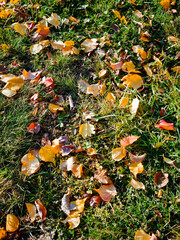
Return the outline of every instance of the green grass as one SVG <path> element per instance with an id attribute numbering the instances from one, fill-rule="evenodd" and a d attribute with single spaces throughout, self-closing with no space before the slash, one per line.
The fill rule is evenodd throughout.
<path id="1" fill-rule="evenodd" d="M 64 6 L 57 1 L 31 1 L 23 0 L 17 4 L 28 16 L 28 20 L 37 23 L 41 20 L 43 16 L 49 17 L 52 13 L 57 13 L 63 19 L 73 16 L 81 21 L 75 26 L 62 24 L 59 29 L 51 26 L 49 40 L 74 40 L 76 48 L 81 49 L 81 42 L 87 38 L 99 38 L 104 37 L 111 42 L 110 47 L 106 44 L 99 48 L 109 54 L 110 62 L 119 62 L 118 56 L 122 53 L 127 52 L 137 69 L 141 71 L 144 82 L 144 90 L 139 92 L 130 88 L 126 88 L 121 85 L 121 78 L 126 75 L 123 71 L 118 75 L 107 65 L 108 57 L 98 55 L 95 51 L 88 56 L 81 50 L 79 55 L 62 55 L 61 51 L 53 50 L 51 46 L 36 55 L 31 55 L 29 51 L 30 46 L 35 43 L 29 36 L 22 36 L 13 30 L 11 24 L 18 21 L 16 14 L 5 20 L 0 19 L 0 43 L 7 44 L 10 48 L 6 51 L 0 50 L 0 65 L 4 64 L 7 68 L 6 73 L 21 75 L 23 70 L 32 71 L 44 70 L 42 75 L 52 77 L 55 83 L 54 92 L 50 93 L 45 87 L 37 83 L 33 85 L 28 79 L 24 86 L 15 97 L 8 99 L 0 93 L 0 218 L 0 227 L 5 227 L 6 215 L 13 212 L 20 220 L 20 229 L 15 233 L 8 233 L 8 239 L 39 239 L 43 239 L 50 234 L 54 234 L 53 239 L 134 239 L 135 231 L 142 229 L 148 233 L 157 235 L 159 239 L 180 239 L 179 210 L 179 172 L 177 168 L 180 168 L 179 131 L 180 107 L 179 75 L 170 69 L 180 64 L 175 57 L 180 50 L 179 41 L 176 45 L 167 40 L 167 36 L 175 36 L 180 42 L 179 29 L 179 17 L 170 10 L 164 11 L 163 7 L 155 0 L 145 3 L 141 0 L 136 1 L 137 5 L 130 4 L 126 1 L 74 1 L 66 0 Z M 87 201 L 80 225 L 75 229 L 68 229 L 62 222 L 66 217 L 61 208 L 61 199 L 67 191 L 68 187 L 72 188 L 72 201 L 87 192 L 98 195 L 93 189 L 100 187 L 100 183 L 91 179 L 100 166 L 107 169 L 110 177 L 118 192 L 117 196 L 112 199 L 110 203 L 103 202 L 97 207 L 91 207 Z M 99 155 L 91 157 L 84 153 L 73 153 L 66 157 L 57 156 L 55 168 L 51 163 L 44 163 L 38 172 L 28 177 L 24 176 L 21 172 L 21 159 L 30 149 L 41 149 L 41 139 L 44 133 L 48 133 L 50 141 L 62 135 L 67 135 L 71 143 L 77 147 L 80 145 L 85 148 L 91 147 L 96 149 Z M 132 134 L 140 136 L 137 142 L 127 148 L 128 152 L 143 154 L 148 154 L 143 163 L 145 171 L 137 177 L 144 183 L 146 190 L 136 190 L 129 184 L 132 177 L 128 167 L 125 163 L 130 160 L 128 156 L 120 162 L 115 162 L 111 156 L 112 149 L 120 147 L 120 139 Z M 49 103 L 53 103 L 54 94 L 63 95 L 65 101 L 64 105 L 65 113 L 60 113 L 55 117 L 48 111 L 44 111 L 43 107 L 39 107 L 36 117 L 32 115 L 34 108 L 30 103 L 30 97 L 35 93 L 39 93 L 40 102 L 44 102 L 46 110 Z M 104 95 L 96 97 L 82 93 L 78 88 L 77 82 L 81 79 L 86 79 L 90 84 L 99 82 L 98 72 L 104 68 L 108 70 L 108 76 L 103 79 L 107 88 Z M 43 224 L 44 232 L 39 220 L 30 225 L 25 203 L 32 203 L 39 198 L 47 209 L 47 217 Z M 96 134 L 84 140 L 78 133 L 80 124 L 84 122 L 82 115 L 85 109 L 89 112 L 94 112 L 99 120 L 91 123 L 95 126 Z M 65 173 L 60 170 L 60 161 L 65 160 L 70 156 L 76 156 L 78 160 L 84 167 L 84 173 L 82 179 L 75 178 L 72 173 Z M 150 63 L 154 71 L 152 77 L 148 77 L 142 67 L 141 62 L 133 52 L 131 47 L 138 44 L 143 46 L 145 50 L 150 52 L 150 57 L 144 61 Z M 124 94 L 131 100 L 138 97 L 140 104 L 136 116 L 132 116 L 127 108 L 119 108 L 119 101 Z M 159 171 L 169 174 L 169 184 L 162 189 L 162 198 L 157 197 L 158 189 L 154 183 L 154 175 Z M 154 127 L 160 119 L 174 123 L 176 131 L 161 130 Z M 29 133 L 27 129 L 32 122 L 40 122 L 41 130 L 36 136 Z M 118 10 L 122 16 L 126 16 L 128 24 L 120 24 L 120 20 L 113 14 L 112 9 Z M 110 107 L 105 98 L 108 92 L 114 93 L 117 101 Z M 150 35 L 149 42 L 140 41 L 139 30 L 143 32 L 148 31 Z M 163 155 L 176 161 L 176 168 L 163 162 Z M 161 70 L 154 65 L 153 54 L 163 62 Z M 68 100 L 69 95 L 73 97 L 75 109 L 70 112 Z M 140 19 L 131 13 L 137 9 L 143 13 L 144 18 Z M 137 21 L 147 24 L 152 20 L 152 25 L 147 25 L 142 29 L 138 26 Z M 40 4 L 40 9 L 28 8 L 29 4 Z M 169 9 L 175 8 L 179 12 L 180 6 L 178 2 Z M 11 66 L 11 62 L 17 62 L 21 65 L 15 68 Z M 162 118 L 160 114 L 161 108 L 165 108 L 166 113 Z M 171 76 L 165 76 L 163 72 L 167 68 Z M 51 52 L 53 56 L 50 60 L 46 52 Z M 119 27 L 118 31 L 113 30 L 113 25 Z M 157 210 L 161 213 L 162 217 L 157 217 Z M 96 79 L 92 79 L 92 73 L 96 75 Z"/>

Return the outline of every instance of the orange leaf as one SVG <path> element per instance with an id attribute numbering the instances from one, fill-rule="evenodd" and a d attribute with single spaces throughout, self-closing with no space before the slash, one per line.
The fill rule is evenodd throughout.
<path id="1" fill-rule="evenodd" d="M 12 214 L 8 214 L 6 217 L 6 231 L 9 232 L 15 232 L 19 227 L 19 220 L 16 216 Z"/>
<path id="2" fill-rule="evenodd" d="M 134 162 L 138 163 L 143 161 L 145 158 L 146 157 L 146 153 L 142 155 L 138 156 L 134 155 L 130 153 L 129 155 L 131 160 Z"/>
<path id="3" fill-rule="evenodd" d="M 152 237 L 148 234 L 147 234 L 142 230 L 137 230 L 135 234 L 134 240 L 150 240 L 151 238 Z"/>
<path id="4" fill-rule="evenodd" d="M 38 150 L 30 150 L 28 154 L 24 155 L 21 160 L 22 165 L 21 170 L 21 172 L 25 174 L 27 176 L 29 176 L 35 173 L 39 170 L 41 165 L 37 157 L 35 156 L 38 154 Z"/>
<path id="5" fill-rule="evenodd" d="M 5 229 L 4 231 L 4 228 L 0 228 L 0 240 L 5 239 L 7 237 L 7 233 Z"/>
<path id="6" fill-rule="evenodd" d="M 34 122 L 32 123 L 31 123 L 28 129 L 29 132 L 33 133 L 38 134 L 40 130 L 40 125 L 38 123 Z"/>
<path id="7" fill-rule="evenodd" d="M 49 27 L 48 27 L 41 25 L 37 25 L 37 33 L 40 35 L 49 35 Z"/>
<path id="8" fill-rule="evenodd" d="M 121 18 L 120 13 L 116 10 L 112 9 L 112 11 L 121 21 Z"/>
<path id="9" fill-rule="evenodd" d="M 169 0 L 162 0 L 160 3 L 164 8 L 166 12 L 168 10 L 171 4 L 171 1 Z"/>
<path id="10" fill-rule="evenodd" d="M 159 121 L 158 124 L 155 125 L 155 129 L 156 128 L 162 129 L 175 131 L 174 124 L 172 123 L 168 123 L 164 120 L 163 119 Z"/>
<path id="11" fill-rule="evenodd" d="M 122 97 L 120 100 L 120 104 L 119 102 L 120 106 L 120 107 L 124 107 L 128 104 L 129 100 L 129 98 L 127 97 Z"/>
<path id="12" fill-rule="evenodd" d="M 180 73 L 180 66 L 176 66 L 176 67 L 171 68 L 171 70 L 176 71 L 174 72 Z"/>
<path id="13" fill-rule="evenodd" d="M 33 204 L 29 203 L 25 203 L 26 205 L 27 210 L 29 214 L 29 216 L 31 220 L 32 223 L 35 219 L 36 215 L 36 206 Z"/>
<path id="14" fill-rule="evenodd" d="M 39 151 L 39 157 L 40 157 L 42 161 L 48 162 L 52 162 L 55 166 L 55 149 L 51 146 L 47 146 L 49 145 L 42 147 Z"/>
<path id="15" fill-rule="evenodd" d="M 38 198 L 35 202 L 36 207 L 38 211 L 38 213 L 42 221 L 45 219 L 47 212 L 46 208 L 44 206 Z"/>
<path id="16" fill-rule="evenodd" d="M 138 141 L 136 140 L 140 137 L 139 136 L 135 136 L 131 135 L 129 136 L 124 138 L 120 140 L 120 143 L 122 147 L 126 147 L 130 145 L 136 141 Z"/>
<path id="17" fill-rule="evenodd" d="M 114 103 L 116 100 L 116 98 L 114 94 L 112 93 L 108 93 L 106 97 L 107 102 L 110 103 Z"/>
<path id="18" fill-rule="evenodd" d="M 115 186 L 113 184 L 109 184 L 107 185 L 102 185 L 99 189 L 95 189 L 93 190 L 97 191 L 102 199 L 107 202 L 110 202 L 112 198 L 113 197 L 117 195 L 117 192 Z"/>
<path id="19" fill-rule="evenodd" d="M 142 163 L 138 163 L 132 162 L 134 163 L 131 163 L 129 167 L 130 170 L 134 175 L 136 179 L 137 174 L 142 173 L 144 171 L 144 167 L 143 167 Z"/>
<path id="20" fill-rule="evenodd" d="M 137 89 L 141 87 L 143 84 L 143 80 L 141 76 L 137 74 L 129 74 L 127 75 L 122 78 L 122 81 L 124 81 L 123 85 L 124 84 L 128 86 L 128 87 L 132 87 L 133 89 Z"/>

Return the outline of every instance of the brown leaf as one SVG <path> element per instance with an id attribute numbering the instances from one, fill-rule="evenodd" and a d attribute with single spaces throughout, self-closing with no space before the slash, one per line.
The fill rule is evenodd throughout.
<path id="1" fill-rule="evenodd" d="M 47 212 L 46 208 L 44 206 L 41 202 L 40 199 L 37 199 L 35 202 L 36 207 L 38 211 L 38 213 L 42 221 L 45 219 Z"/>
<path id="2" fill-rule="evenodd" d="M 163 174 L 162 172 L 157 172 L 154 177 L 154 181 L 157 186 L 161 188 L 167 185 L 169 181 L 168 178 L 168 174 L 167 173 Z"/>
<path id="3" fill-rule="evenodd" d="M 129 156 L 132 161 L 138 163 L 142 162 L 145 158 L 147 154 L 146 153 L 142 155 L 138 156 L 134 155 L 130 153 L 129 152 Z"/>
<path id="4" fill-rule="evenodd" d="M 91 197 L 90 201 L 90 205 L 91 207 L 98 206 L 99 206 L 102 201 L 101 197 L 99 196 L 95 196 Z"/>
<path id="5" fill-rule="evenodd" d="M 107 174 L 107 170 L 105 169 L 101 169 L 103 170 L 99 170 L 94 176 L 94 179 L 98 181 L 103 184 L 112 184 L 112 182 L 110 178 L 105 174 Z"/>
<path id="6" fill-rule="evenodd" d="M 29 203 L 25 203 L 26 205 L 27 210 L 29 214 L 29 216 L 31 220 L 32 223 L 35 219 L 36 215 L 36 206 L 33 204 Z"/>
<path id="7" fill-rule="evenodd" d="M 8 214 L 6 217 L 6 231 L 9 232 L 15 232 L 19 227 L 19 220 L 16 216 L 12 214 Z"/>

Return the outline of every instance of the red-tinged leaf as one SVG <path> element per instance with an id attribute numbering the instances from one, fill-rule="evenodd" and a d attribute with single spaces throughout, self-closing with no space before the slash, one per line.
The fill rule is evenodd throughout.
<path id="1" fill-rule="evenodd" d="M 90 205 L 91 207 L 98 206 L 99 206 L 102 201 L 101 197 L 99 196 L 95 196 L 91 197 L 90 201 Z"/>
<path id="2" fill-rule="evenodd" d="M 114 70 L 118 70 L 122 69 L 123 63 L 123 61 L 121 61 L 117 63 L 113 63 L 109 66 Z"/>
<path id="3" fill-rule="evenodd" d="M 45 86 L 49 88 L 53 88 L 55 85 L 53 79 L 50 77 L 43 77 L 41 82 L 40 83 L 45 85 Z"/>
<path id="4" fill-rule="evenodd" d="M 36 207 L 38 211 L 38 213 L 42 221 L 45 219 L 47 212 L 46 208 L 44 206 L 41 202 L 40 199 L 37 199 L 35 202 Z"/>
<path id="5" fill-rule="evenodd" d="M 124 138 L 120 140 L 120 143 L 122 147 L 126 147 L 132 144 L 136 141 L 138 140 L 139 136 L 135 136 L 131 135 L 129 136 Z"/>
<path id="6" fill-rule="evenodd" d="M 155 129 L 156 128 L 167 130 L 170 130 L 175 131 L 174 124 L 175 123 L 168 123 L 164 120 L 163 119 L 159 121 L 158 124 L 155 125 Z"/>
<path id="7" fill-rule="evenodd" d="M 110 202 L 112 198 L 113 197 L 117 195 L 117 192 L 115 186 L 113 184 L 109 184 L 107 185 L 102 185 L 99 189 L 95 189 L 93 190 L 97 191 L 102 199 L 107 202 Z"/>
<path id="8" fill-rule="evenodd" d="M 168 174 L 167 173 L 163 174 L 162 172 L 157 172 L 154 177 L 154 181 L 157 186 L 161 188 L 167 185 L 169 181 L 168 178 Z"/>
<path id="9" fill-rule="evenodd" d="M 134 155 L 130 153 L 129 156 L 132 161 L 138 163 L 142 162 L 145 158 L 147 154 L 146 153 L 142 155 L 139 156 L 135 155 Z"/>
<path id="10" fill-rule="evenodd" d="M 31 123 L 28 129 L 29 132 L 32 133 L 38 134 L 40 130 L 40 125 L 38 123 L 34 122 L 32 123 Z"/>
<path id="11" fill-rule="evenodd" d="M 42 72 L 43 71 L 31 72 L 27 72 L 24 68 L 23 72 L 23 76 L 25 80 L 38 80 L 39 79 Z"/>

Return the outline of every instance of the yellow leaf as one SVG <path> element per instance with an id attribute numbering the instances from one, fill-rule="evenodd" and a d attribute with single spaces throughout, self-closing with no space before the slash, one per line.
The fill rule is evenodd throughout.
<path id="1" fill-rule="evenodd" d="M 134 163 L 131 163 L 129 167 L 130 170 L 134 175 L 136 178 L 137 174 L 142 173 L 144 170 L 143 164 L 142 163 L 138 163 L 132 162 Z"/>
<path id="2" fill-rule="evenodd" d="M 76 24 L 80 22 L 81 21 L 72 16 L 69 17 L 69 18 L 73 23 L 71 24 Z"/>
<path id="3" fill-rule="evenodd" d="M 27 33 L 27 29 L 28 29 L 26 25 L 23 23 L 14 23 L 13 26 L 16 31 L 22 35 L 25 35 Z"/>
<path id="4" fill-rule="evenodd" d="M 143 60 L 147 58 L 147 54 L 143 49 L 139 49 L 138 52 Z"/>
<path id="5" fill-rule="evenodd" d="M 99 96 L 99 85 L 97 84 L 93 84 L 89 86 L 86 91 L 87 94 L 93 94 L 93 95 L 95 98 L 98 94 Z"/>
<path id="6" fill-rule="evenodd" d="M 120 13 L 116 10 L 112 9 L 112 11 L 121 21 L 121 18 Z"/>
<path id="7" fill-rule="evenodd" d="M 52 162 L 55 166 L 55 151 L 53 147 L 48 145 L 43 147 L 42 147 L 39 152 L 39 157 L 40 157 L 42 161 L 48 162 Z"/>
<path id="8" fill-rule="evenodd" d="M 79 134 L 81 134 L 83 138 L 85 138 L 92 135 L 93 134 L 95 134 L 95 128 L 92 124 L 86 123 L 84 125 L 83 123 L 80 127 Z"/>
<path id="9" fill-rule="evenodd" d="M 66 41 L 63 43 L 67 46 L 65 47 L 73 47 L 74 45 L 74 41 L 70 41 L 72 40 L 68 41 Z"/>
<path id="10" fill-rule="evenodd" d="M 15 4 L 19 2 L 19 0 L 10 0 L 10 4 Z"/>
<path id="11" fill-rule="evenodd" d="M 61 222 L 66 223 L 68 222 L 69 224 L 69 229 L 73 229 L 79 226 L 80 222 L 80 218 L 81 217 L 77 216 L 73 218 L 71 218 L 67 217 L 64 221 Z"/>
<path id="12" fill-rule="evenodd" d="M 122 148 L 117 148 L 112 150 L 112 159 L 116 161 L 119 161 L 123 159 L 126 155 L 126 151 L 124 147 L 120 147 Z"/>
<path id="13" fill-rule="evenodd" d="M 36 217 L 36 206 L 33 204 L 29 203 L 25 203 L 26 205 L 27 210 L 29 214 L 29 216 L 31 220 L 32 223 L 35 219 Z"/>
<path id="14" fill-rule="evenodd" d="M 139 105 L 139 100 L 140 99 L 137 98 L 133 99 L 133 100 L 130 107 L 129 107 L 131 114 L 135 115 L 137 112 Z"/>
<path id="15" fill-rule="evenodd" d="M 135 71 L 135 64 L 134 66 L 133 62 L 125 62 L 122 66 L 122 70 L 126 72 L 130 72 L 128 73 L 133 72 Z"/>
<path id="16" fill-rule="evenodd" d="M 125 25 L 126 24 L 129 22 L 127 21 L 125 16 L 124 15 L 121 19 L 121 23 L 122 22 L 124 21 Z"/>
<path id="17" fill-rule="evenodd" d="M 0 240 L 5 239 L 7 237 L 7 233 L 5 229 L 4 231 L 4 228 L 0 228 Z"/>
<path id="18" fill-rule="evenodd" d="M 164 8 L 166 12 L 168 10 L 171 4 L 171 1 L 169 0 L 162 0 L 160 3 Z"/>
<path id="19" fill-rule="evenodd" d="M 6 217 L 6 231 L 9 232 L 15 232 L 19 227 L 19 220 L 16 216 L 12 214 L 8 214 Z"/>
<path id="20" fill-rule="evenodd" d="M 69 215 L 67 216 L 70 218 L 76 217 L 76 216 L 80 214 L 84 211 L 84 207 L 86 200 L 86 198 L 82 199 L 79 199 L 75 201 L 70 202 L 70 205 L 73 204 L 76 206 L 76 210 L 71 211 Z"/>
<path id="21" fill-rule="evenodd" d="M 137 90 L 139 88 L 143 85 L 143 80 L 141 76 L 137 74 L 129 74 L 127 75 L 122 78 L 122 81 L 124 81 L 123 84 L 129 86 L 127 87 L 132 87 L 132 88 Z"/>
<path id="22" fill-rule="evenodd" d="M 15 11 L 13 9 L 9 9 L 7 10 L 2 10 L 0 13 L 0 18 L 7 19 L 8 16 L 13 12 Z"/>
<path id="23" fill-rule="evenodd" d="M 21 162 L 22 163 L 21 172 L 25 174 L 27 176 L 29 176 L 35 173 L 39 170 L 41 165 L 39 161 L 36 157 L 35 155 L 37 154 L 36 150 L 31 150 L 30 152 L 22 157 Z"/>
<path id="24" fill-rule="evenodd" d="M 176 67 L 171 68 L 171 70 L 176 72 L 179 73 L 180 73 L 180 66 L 176 66 Z"/>
<path id="25" fill-rule="evenodd" d="M 56 27 L 60 25 L 60 18 L 56 13 L 52 13 L 51 15 L 52 16 L 48 18 L 47 21 L 51 24 Z"/>
<path id="26" fill-rule="evenodd" d="M 5 52 L 10 48 L 5 44 L 1 44 L 0 47 L 0 49 L 4 50 L 2 51 Z"/>
<path id="27" fill-rule="evenodd" d="M 112 93 L 108 93 L 106 97 L 106 101 L 109 103 L 114 103 L 116 100 L 116 98 L 114 94 Z"/>
<path id="28" fill-rule="evenodd" d="M 59 111 L 64 111 L 64 108 L 59 106 L 60 105 L 50 104 L 49 103 L 49 107 L 48 107 L 51 112 L 53 113 L 57 113 Z"/>
<path id="29" fill-rule="evenodd" d="M 11 77 L 13 78 L 9 79 L 7 83 L 3 89 L 9 89 L 13 91 L 16 91 L 23 87 L 24 84 L 24 80 L 20 77 Z"/>
<path id="30" fill-rule="evenodd" d="M 80 164 L 74 164 L 72 170 L 72 171 L 75 176 L 75 177 L 80 178 L 82 177 L 83 171 L 83 165 L 82 164 L 78 165 Z"/>
<path id="31" fill-rule="evenodd" d="M 130 183 L 135 189 L 141 189 L 145 190 L 145 187 L 143 183 L 138 181 L 134 179 L 132 179 Z"/>
<path id="32" fill-rule="evenodd" d="M 148 234 L 147 234 L 142 230 L 137 230 L 135 234 L 134 240 L 150 240 L 151 238 L 152 237 Z"/>
<path id="33" fill-rule="evenodd" d="M 147 64 L 143 66 L 145 71 L 146 71 L 147 75 L 151 77 L 152 77 L 153 74 L 148 64 Z"/>
<path id="34" fill-rule="evenodd" d="M 169 36 L 168 39 L 168 41 L 173 42 L 173 43 L 178 42 L 178 39 L 173 36 Z"/>
<path id="35" fill-rule="evenodd" d="M 119 105 L 120 103 L 120 107 L 124 107 L 128 104 L 129 100 L 129 98 L 127 97 L 122 97 L 120 100 Z"/>

